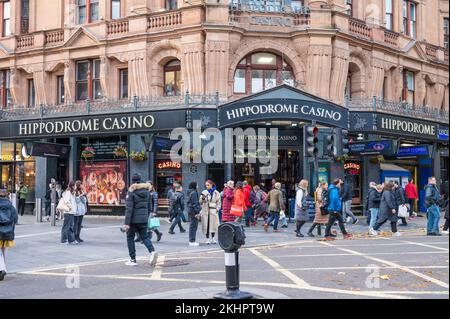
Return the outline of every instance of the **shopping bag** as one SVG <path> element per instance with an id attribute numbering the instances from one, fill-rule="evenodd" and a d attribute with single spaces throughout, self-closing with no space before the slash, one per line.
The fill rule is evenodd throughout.
<path id="1" fill-rule="evenodd" d="M 153 228 L 159 228 L 161 226 L 160 223 L 160 219 L 158 218 L 150 218 L 148 222 L 148 228 L 152 229 Z"/>
<path id="2" fill-rule="evenodd" d="M 400 205 L 398 209 L 398 217 L 403 218 L 409 217 L 408 209 L 406 205 Z"/>
<path id="3" fill-rule="evenodd" d="M 286 218 L 286 215 L 284 210 L 280 211 L 280 219 Z"/>

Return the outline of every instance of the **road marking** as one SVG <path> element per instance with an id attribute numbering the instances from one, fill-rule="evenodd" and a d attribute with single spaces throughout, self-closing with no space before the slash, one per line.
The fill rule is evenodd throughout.
<path id="1" fill-rule="evenodd" d="M 22 235 L 15 236 L 16 239 L 28 238 L 35 237 L 45 236 L 55 234 L 61 234 L 61 230 L 57 231 L 56 231 L 41 233 L 36 233 L 32 234 Z M 120 227 L 117 225 L 115 226 L 107 226 L 88 228 L 83 228 L 83 232 L 87 231 L 100 230 L 104 229 L 115 228 Z"/>
<path id="2" fill-rule="evenodd" d="M 290 255 L 285 255 L 275 256 L 273 257 L 280 258 L 288 258 L 309 257 L 327 257 L 346 256 L 351 256 L 355 254 L 349 253 L 341 253 L 319 254 L 305 254 L 305 255 L 298 253 L 300 254 Z M 436 251 L 434 252 L 407 252 L 385 253 L 371 253 L 370 255 L 376 256 L 393 255 L 415 255 L 420 254 L 418 255 L 431 254 L 444 254 L 447 252 Z M 334 247 L 338 248 L 338 245 Z"/>
<path id="3" fill-rule="evenodd" d="M 431 248 L 439 250 L 443 250 L 444 251 L 449 252 L 449 249 L 447 248 L 438 247 L 428 244 L 419 243 L 415 242 L 407 241 L 403 241 L 401 242 L 407 243 L 413 245 L 415 245 L 425 247 Z"/>
<path id="4" fill-rule="evenodd" d="M 391 266 L 410 273 L 425 280 L 447 289 L 449 288 L 449 284 L 446 283 L 429 276 L 425 275 L 405 266 L 400 265 L 386 260 L 381 259 L 362 253 L 352 250 L 344 248 L 340 248 L 329 243 L 324 242 L 320 242 L 324 245 L 336 248 L 336 249 L 350 253 L 354 255 L 363 257 L 367 259 L 375 261 L 379 263 Z"/>
<path id="5" fill-rule="evenodd" d="M 163 270 L 162 266 L 164 265 L 166 257 L 165 256 L 161 256 L 158 258 L 158 262 L 155 267 L 152 273 L 151 278 L 154 279 L 160 279 L 162 275 Z"/>

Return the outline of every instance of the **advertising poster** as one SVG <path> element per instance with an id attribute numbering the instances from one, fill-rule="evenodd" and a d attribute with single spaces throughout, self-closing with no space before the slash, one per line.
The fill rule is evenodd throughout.
<path id="1" fill-rule="evenodd" d="M 127 165 L 126 161 L 113 161 L 111 162 L 83 163 L 80 164 L 80 173 L 82 182 L 88 195 L 88 200 L 90 205 L 106 205 L 115 206 L 124 205 L 126 196 L 126 179 Z"/>

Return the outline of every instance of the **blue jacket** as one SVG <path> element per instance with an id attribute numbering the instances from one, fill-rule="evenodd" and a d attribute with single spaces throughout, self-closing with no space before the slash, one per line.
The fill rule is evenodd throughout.
<path id="1" fill-rule="evenodd" d="M 340 197 L 339 190 L 335 185 L 331 185 L 329 188 L 330 203 L 328 207 L 328 211 L 333 212 L 341 212 L 342 208 L 342 202 Z"/>
<path id="2" fill-rule="evenodd" d="M 14 240 L 14 236 L 15 226 L 18 221 L 18 215 L 16 210 L 8 199 L 0 198 L 0 241 L 4 240 L 9 241 Z"/>

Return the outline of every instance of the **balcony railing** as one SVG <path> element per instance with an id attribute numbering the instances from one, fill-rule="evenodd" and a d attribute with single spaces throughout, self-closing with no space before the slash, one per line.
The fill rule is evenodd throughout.
<path id="1" fill-rule="evenodd" d="M 119 20 L 108 22 L 107 27 L 107 34 L 110 35 L 121 35 L 129 32 L 129 20 L 127 19 L 122 19 L 124 20 Z"/>
<path id="2" fill-rule="evenodd" d="M 427 57 L 432 60 L 436 60 L 438 59 L 438 55 L 437 54 L 438 48 L 430 44 L 425 44 L 426 52 Z"/>
<path id="3" fill-rule="evenodd" d="M 154 14 L 149 16 L 148 19 L 148 31 L 160 30 L 161 29 L 167 28 L 171 28 L 182 25 L 183 19 L 182 11 L 180 10 L 176 11 L 173 11 L 165 13 Z"/>
<path id="4" fill-rule="evenodd" d="M 358 20 L 354 18 L 350 18 L 349 21 L 349 31 L 354 34 L 363 38 L 367 39 L 372 40 L 372 28 L 369 27 L 364 21 Z"/>
<path id="5" fill-rule="evenodd" d="M 385 31 L 384 29 L 384 42 L 389 45 L 396 47 L 398 47 L 399 35 L 398 33 L 391 31 L 386 29 Z"/>
<path id="6" fill-rule="evenodd" d="M 54 31 L 49 31 L 45 32 L 45 40 L 44 44 L 47 45 L 55 45 L 64 42 L 64 30 L 56 30 Z"/>
<path id="7" fill-rule="evenodd" d="M 29 48 L 34 47 L 34 35 L 24 35 L 26 36 L 21 36 L 17 37 L 17 49 L 20 50 Z"/>
<path id="8" fill-rule="evenodd" d="M 400 102 L 390 101 L 375 97 L 371 99 L 356 98 L 348 99 L 347 106 L 350 110 L 357 111 L 371 111 L 384 113 L 419 119 L 430 120 L 446 123 L 449 121 L 449 111 L 434 107 L 413 105 L 406 102 Z"/>

